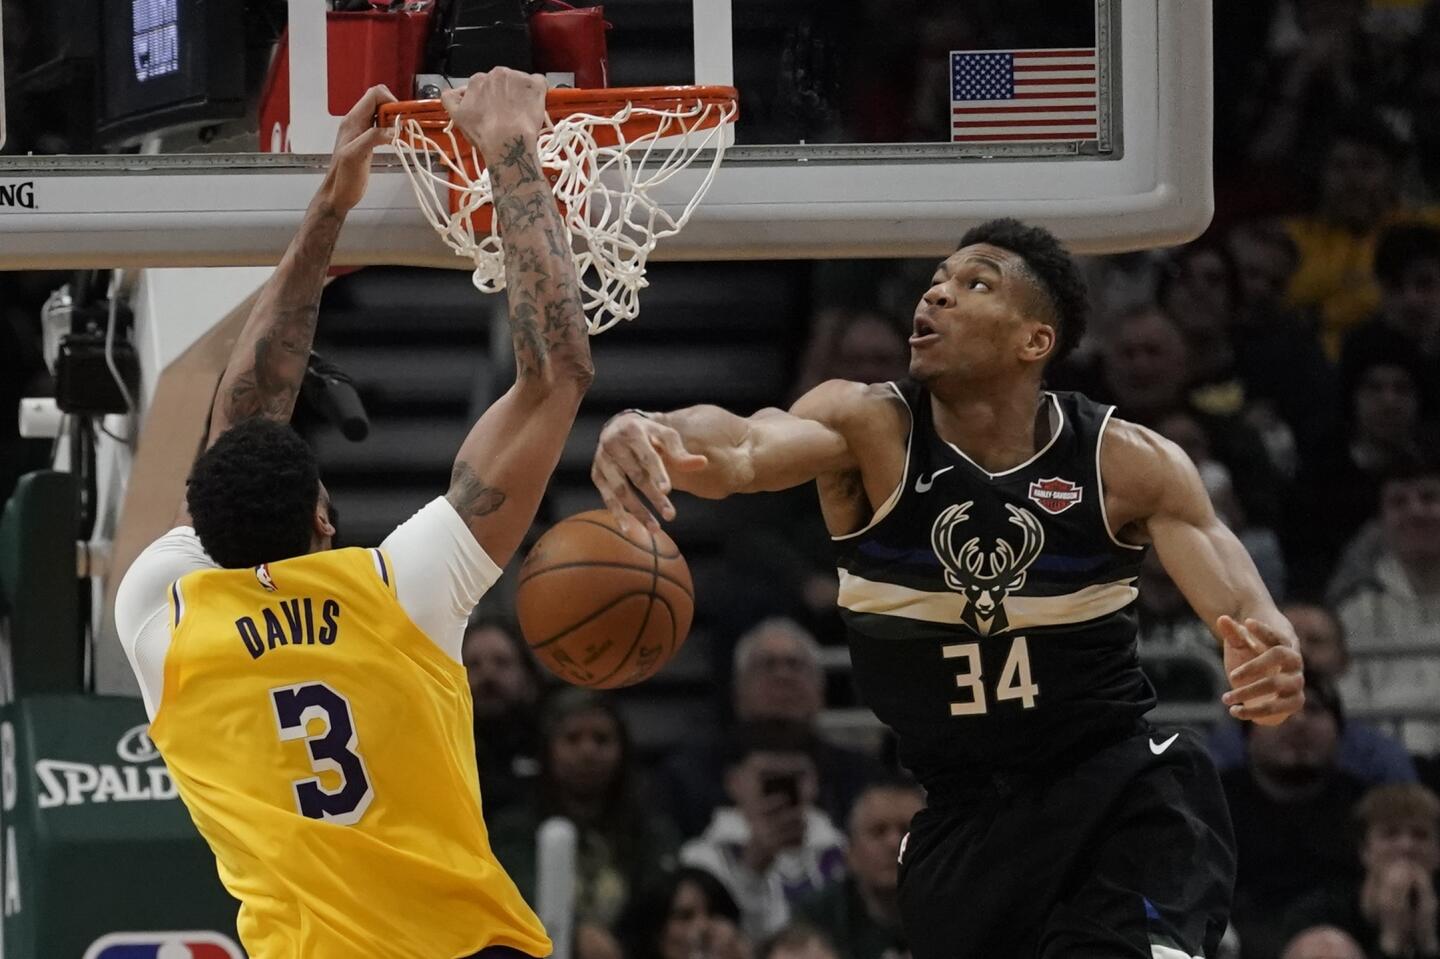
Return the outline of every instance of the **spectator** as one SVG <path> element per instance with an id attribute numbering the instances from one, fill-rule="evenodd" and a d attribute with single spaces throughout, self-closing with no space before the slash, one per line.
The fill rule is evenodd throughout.
<path id="1" fill-rule="evenodd" d="M 1219 519 L 1234 530 L 1254 562 L 1271 596 L 1283 597 L 1286 586 L 1285 560 L 1279 539 L 1271 528 L 1250 524 L 1236 492 L 1232 473 L 1214 454 L 1211 436 L 1199 414 L 1181 409 L 1166 415 L 1155 424 L 1156 431 L 1181 447 L 1194 463 Z M 1293 439 L 1281 425 L 1280 430 L 1285 433 L 1285 444 L 1293 453 Z M 1207 648 L 1213 652 L 1215 648 L 1212 639 Z"/>
<path id="2" fill-rule="evenodd" d="M 1198 241 L 1174 250 L 1156 299 L 1181 330 L 1187 345 L 1188 404 L 1197 411 L 1223 417 L 1240 417 L 1253 428 L 1265 443 L 1270 460 L 1287 476 L 1295 473 L 1296 437 L 1271 404 L 1262 400 L 1263 385 L 1280 379 L 1276 369 L 1252 370 L 1250 378 L 1241 369 L 1241 344 L 1245 339 L 1238 327 L 1241 293 L 1237 266 L 1226 247 Z M 1285 356 L 1281 369 L 1288 369 L 1293 363 L 1293 351 Z"/>
<path id="3" fill-rule="evenodd" d="M 791 923 L 764 943 L 758 953 L 756 959 L 841 959 L 835 947 L 827 937 L 815 928 L 801 923 Z"/>
<path id="4" fill-rule="evenodd" d="M 1182 411 L 1190 413 L 1202 425 L 1214 458 L 1229 470 L 1247 525 L 1270 527 L 1277 518 L 1280 506 L 1280 479 L 1259 436 L 1242 421 L 1232 416 L 1216 416 L 1197 412 L 1188 405 L 1187 392 L 1189 356 L 1183 335 L 1173 320 L 1160 309 L 1152 305 L 1117 320 L 1112 337 L 1104 344 L 1104 357 L 1096 397 L 1117 404 L 1119 415 L 1154 429 L 1168 415 Z"/>
<path id="5" fill-rule="evenodd" d="M 1334 684 L 1316 674 L 1306 674 L 1307 700 L 1304 710 L 1277 727 L 1246 725 L 1248 748 L 1246 765 L 1221 774 L 1233 818 L 1238 860 L 1232 921 L 1238 931 L 1245 959 L 1268 959 L 1278 953 L 1283 940 L 1285 910 L 1332 877 L 1352 875 L 1355 866 L 1346 833 L 1352 809 L 1363 793 L 1364 785 L 1336 765 L 1337 739 L 1345 723 Z"/>
<path id="6" fill-rule="evenodd" d="M 1336 762 L 1340 769 L 1369 785 L 1417 781 L 1417 773 L 1413 761 L 1401 743 L 1372 724 L 1348 717 L 1340 733 Z M 1324 606 L 1302 602 L 1282 604 L 1281 610 L 1295 629 L 1307 670 L 1343 687 L 1342 679 L 1351 664 L 1343 626 L 1333 612 Z M 1245 763 L 1245 739 L 1240 724 L 1226 720 L 1212 731 L 1209 747 L 1217 766 L 1223 769 L 1239 767 Z"/>
<path id="7" fill-rule="evenodd" d="M 1440 919 L 1437 915 L 1437 882 L 1440 878 L 1440 800 L 1429 790 L 1417 784 L 1397 784 L 1377 787 L 1366 794 L 1354 813 L 1361 834 L 1359 858 L 1365 873 L 1359 878 L 1308 898 L 1293 909 L 1290 921 L 1296 928 L 1323 921 L 1337 926 L 1360 943 L 1374 959 L 1440 956 Z"/>
<path id="8" fill-rule="evenodd" d="M 740 907 L 742 929 L 755 940 L 776 933 L 789 919 L 791 902 L 844 875 L 844 836 L 815 804 L 818 790 L 814 735 L 806 725 L 794 722 L 770 721 L 738 725 L 731 740 L 725 782 L 732 806 L 717 809 L 704 834 L 681 847 L 680 858 L 683 863 L 709 870 L 725 884 Z"/>
<path id="9" fill-rule="evenodd" d="M 762 621 L 741 637 L 735 649 L 733 699 L 735 719 L 740 723 L 773 720 L 798 722 L 813 730 L 823 704 L 824 684 L 819 645 L 812 636 L 791 620 L 776 618 Z M 684 835 L 695 835 L 705 828 L 715 808 L 726 802 L 724 741 L 711 736 L 671 755 L 662 765 L 658 780 L 672 817 Z M 820 780 L 818 804 L 834 822 L 842 822 L 864 784 L 884 775 L 879 762 L 871 756 L 818 739 L 816 758 Z"/>
<path id="10" fill-rule="evenodd" d="M 1356 663 L 1346 690 L 1354 704 L 1375 708 L 1433 707 L 1440 684 L 1440 460 L 1428 452 L 1396 465 L 1381 486 L 1380 552 L 1361 569 L 1340 569 L 1333 584 L 1331 597 L 1348 634 Z M 1432 719 L 1407 720 L 1402 727 L 1402 738 L 1413 753 L 1431 753 L 1440 750 L 1440 724 Z M 1381 647 L 1401 645 L 1417 650 L 1411 655 L 1386 654 Z"/>
<path id="11" fill-rule="evenodd" d="M 1288 306 L 1284 297 L 1298 265 L 1298 248 L 1279 223 L 1251 222 L 1234 228 L 1227 237 L 1227 247 L 1235 263 L 1240 294 L 1232 339 L 1237 353 L 1238 373 L 1259 408 L 1271 411 L 1290 427 L 1302 455 L 1331 440 L 1337 414 L 1327 400 L 1335 393 L 1334 374 L 1317 337 L 1313 320 Z"/>
<path id="12" fill-rule="evenodd" d="M 569 687 L 556 693 L 546 704 L 541 717 L 542 754 L 536 801 L 503 812 L 489 825 L 492 848 L 523 894 L 532 901 L 537 888 L 536 834 L 540 824 L 554 815 L 570 819 L 578 829 L 576 919 L 608 926 L 617 919 L 631 894 L 654 872 L 672 863 L 677 840 L 674 828 L 642 798 L 635 782 L 628 731 L 612 699 L 604 693 Z"/>
<path id="13" fill-rule="evenodd" d="M 734 900 L 721 882 L 710 873 L 702 869 L 683 867 L 660 875 L 634 897 L 616 926 L 627 959 L 751 959 L 752 949 L 749 941 L 739 929 L 740 913 Z"/>
<path id="14" fill-rule="evenodd" d="M 902 842 L 909 829 L 910 820 L 925 805 L 921 791 L 912 783 L 896 781 L 870 785 L 857 800 L 849 819 L 847 860 L 850 872 L 843 881 L 831 884 L 797 904 L 796 913 L 824 933 L 838 946 L 839 959 L 898 959 L 908 952 L 902 929 L 898 898 L 898 860 Z"/>
<path id="15" fill-rule="evenodd" d="M 1365 953 L 1353 937 L 1341 930 L 1329 925 L 1309 927 L 1293 937 L 1282 952 L 1280 959 L 1366 959 Z"/>
<path id="16" fill-rule="evenodd" d="M 828 379 L 841 378 L 863 383 L 880 383 L 903 378 L 907 374 L 908 360 L 907 333 L 901 324 L 875 310 L 832 307 L 817 313 L 791 396 L 792 401 Z"/>
<path id="17" fill-rule="evenodd" d="M 1366 0 L 1303 0 L 1281 6 L 1271 30 L 1271 66 L 1255 89 L 1262 92 L 1255 135 L 1249 145 L 1250 160 L 1264 166 L 1285 165 L 1293 174 L 1298 161 L 1302 175 L 1315 172 L 1304 167 L 1307 158 L 1319 156 L 1336 126 L 1349 113 L 1376 105 L 1385 95 L 1393 66 L 1374 51 L 1365 30 Z"/>
<path id="18" fill-rule="evenodd" d="M 473 700 L 476 753 L 487 819 L 531 797 L 534 779 L 540 770 L 536 707 L 540 689 L 540 675 L 533 659 L 519 638 L 517 627 L 501 617 L 472 616 L 462 646 L 462 655 Z"/>
<path id="19" fill-rule="evenodd" d="M 1420 370 L 1413 354 L 1391 345 L 1362 357 L 1353 356 L 1341 383 L 1347 424 L 1346 440 L 1317 452 L 1300 476 L 1288 506 L 1285 542 L 1293 582 L 1304 592 L 1321 592 L 1334 571 L 1342 552 L 1378 511 L 1381 479 L 1397 462 L 1414 457 L 1421 437 Z M 1368 563 L 1370 555 L 1359 557 Z"/>
<path id="20" fill-rule="evenodd" d="M 1290 219 L 1286 225 L 1300 252 L 1299 266 L 1290 286 L 1289 301 L 1293 306 L 1320 310 L 1322 342 L 1329 356 L 1336 358 L 1345 333 L 1373 314 L 1381 299 L 1373 278 L 1373 256 L 1377 235 L 1386 227 L 1407 218 L 1433 220 L 1433 212 L 1407 211 L 1401 206 L 1398 187 L 1399 169 L 1405 158 L 1405 145 L 1383 120 L 1363 113 L 1338 126 L 1333 139 L 1326 149 L 1317 208 L 1313 214 Z"/>
<path id="21" fill-rule="evenodd" d="M 1424 405 L 1434 411 L 1440 390 L 1440 228 L 1428 224 L 1408 223 L 1392 226 L 1381 235 L 1376 246 L 1374 272 L 1380 291 L 1380 309 L 1374 316 L 1353 330 L 1345 339 L 1340 366 L 1345 369 L 1372 355 L 1410 353 L 1420 364 L 1420 382 L 1425 388 Z"/>

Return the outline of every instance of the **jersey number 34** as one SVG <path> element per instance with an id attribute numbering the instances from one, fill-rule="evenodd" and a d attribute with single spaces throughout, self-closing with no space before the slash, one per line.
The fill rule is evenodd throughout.
<path id="1" fill-rule="evenodd" d="M 374 797 L 370 778 L 363 759 L 358 751 L 358 739 L 349 702 L 342 694 L 323 682 L 309 682 L 270 690 L 281 741 L 305 739 L 316 776 L 294 781 L 292 785 L 298 810 L 305 817 L 348 826 L 359 822 Z M 324 727 L 312 732 L 311 723 L 318 720 Z M 329 774 L 323 781 L 321 774 Z"/>
<path id="2" fill-rule="evenodd" d="M 949 706 L 951 716 L 985 715 L 989 709 L 985 685 L 982 681 L 982 663 L 979 643 L 948 644 L 942 648 L 942 655 L 947 659 L 964 660 L 964 670 L 955 675 L 956 686 L 968 692 L 968 698 L 960 701 L 952 701 Z M 1032 681 L 1027 639 L 1022 635 L 1013 640 L 995 690 L 994 699 L 998 701 L 1019 699 L 1024 709 L 1033 708 L 1040 691 L 1038 686 Z"/>

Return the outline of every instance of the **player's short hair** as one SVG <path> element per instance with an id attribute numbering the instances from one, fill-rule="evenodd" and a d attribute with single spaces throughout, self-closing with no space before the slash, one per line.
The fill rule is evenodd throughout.
<path id="1" fill-rule="evenodd" d="M 1416 783 L 1390 783 L 1376 786 L 1366 792 L 1353 811 L 1354 819 L 1362 837 L 1366 831 L 1376 826 L 1414 821 L 1426 821 L 1433 825 L 1440 825 L 1440 797 L 1423 785 Z"/>
<path id="2" fill-rule="evenodd" d="M 1424 223 L 1401 223 L 1390 227 L 1381 234 L 1377 242 L 1374 260 L 1374 274 L 1383 286 L 1392 286 L 1402 282 L 1406 271 L 1412 264 L 1428 261 L 1440 262 L 1440 228 Z"/>
<path id="3" fill-rule="evenodd" d="M 223 568 L 243 568 L 303 555 L 310 550 L 315 512 L 319 497 L 319 470 L 317 457 L 301 437 L 286 424 L 264 419 L 249 419 L 230 428 L 196 460 L 187 482 L 187 504 L 196 532 L 209 556 Z"/>
<path id="4" fill-rule="evenodd" d="M 1056 345 L 1050 357 L 1051 362 L 1060 363 L 1076 348 L 1087 328 L 1090 305 L 1085 283 L 1073 259 L 1054 235 L 1043 227 L 1028 225 L 1012 218 L 999 218 L 982 223 L 967 231 L 962 237 L 958 248 L 984 243 L 1005 249 L 1019 256 L 1051 305 L 1056 322 Z"/>

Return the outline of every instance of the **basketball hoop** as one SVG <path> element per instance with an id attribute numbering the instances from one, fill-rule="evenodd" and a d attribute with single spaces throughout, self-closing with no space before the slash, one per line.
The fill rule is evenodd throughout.
<path id="1" fill-rule="evenodd" d="M 682 229 L 713 180 L 726 146 L 724 130 L 737 116 L 737 90 L 721 85 L 596 89 L 559 89 L 548 92 L 546 107 L 550 122 L 537 139 L 541 164 L 552 185 L 564 221 L 574 237 L 574 257 L 591 335 L 637 315 L 639 290 L 646 286 L 645 261 L 658 242 Z M 376 125 L 394 128 L 396 151 L 414 187 L 422 211 L 451 250 L 475 260 L 474 284 L 485 293 L 505 288 L 503 249 L 493 210 L 490 179 L 478 150 L 454 128 L 440 100 L 423 100 L 382 105 Z M 699 186 L 676 216 L 666 211 L 656 193 L 707 149 L 713 151 Z"/>

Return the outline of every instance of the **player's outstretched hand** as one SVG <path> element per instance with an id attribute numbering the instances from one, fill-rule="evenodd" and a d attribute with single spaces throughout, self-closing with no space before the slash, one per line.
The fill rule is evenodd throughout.
<path id="1" fill-rule="evenodd" d="M 667 522 L 675 517 L 675 509 L 668 496 L 672 488 L 671 473 L 703 469 L 709 463 L 705 456 L 688 451 L 676 430 L 630 410 L 612 418 L 602 430 L 591 470 L 591 478 L 622 529 L 628 530 L 637 521 L 650 530 L 659 531 L 659 524 L 654 514 L 637 495 L 638 489 Z"/>
<path id="2" fill-rule="evenodd" d="M 1243 624 L 1229 616 L 1221 616 L 1217 622 L 1217 630 L 1223 640 L 1225 665 L 1231 689 L 1221 697 L 1233 717 L 1263 725 L 1277 725 L 1304 706 L 1303 660 L 1287 636 L 1274 628 L 1253 618 L 1245 620 Z"/>
<path id="3" fill-rule="evenodd" d="M 530 138 L 536 137 L 547 121 L 545 110 L 546 81 L 543 76 L 524 73 L 501 66 L 487 72 L 474 74 L 465 87 L 446 90 L 441 94 L 442 103 L 455 124 L 470 142 L 478 146 L 488 163 L 498 159 L 498 151 L 505 149 L 515 137 Z"/>
<path id="4" fill-rule="evenodd" d="M 375 126 L 375 117 L 382 104 L 396 102 L 396 97 L 382 84 L 370 88 L 341 121 L 331 162 L 322 190 L 335 210 L 343 215 L 359 203 L 368 185 L 372 155 L 375 148 L 389 140 L 391 133 L 389 129 Z"/>

